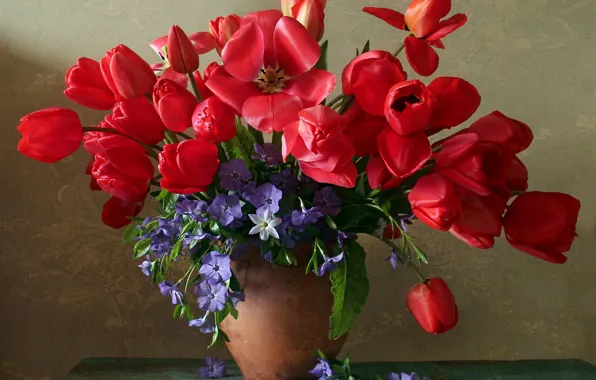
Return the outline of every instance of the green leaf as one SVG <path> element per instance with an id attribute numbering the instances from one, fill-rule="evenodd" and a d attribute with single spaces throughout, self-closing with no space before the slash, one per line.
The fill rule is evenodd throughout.
<path id="1" fill-rule="evenodd" d="M 355 190 L 356 194 L 357 194 L 364 198 L 365 196 L 366 198 L 366 186 L 367 178 L 365 175 L 361 175 L 358 179 L 357 184 Z"/>
<path id="2" fill-rule="evenodd" d="M 314 68 L 327 71 L 327 66 L 328 68 L 327 61 L 328 46 L 329 44 L 327 40 L 321 45 L 321 53 L 319 61 L 317 63 L 314 67 Z"/>
<path id="3" fill-rule="evenodd" d="M 136 223 L 134 223 L 128 227 L 124 233 L 122 242 L 125 244 L 132 242 L 136 237 L 140 236 L 141 232 L 141 230 L 137 227 Z"/>
<path id="4" fill-rule="evenodd" d="M 349 356 L 346 356 L 343 361 L 342 365 L 346 370 L 348 373 L 351 372 L 350 364 L 350 360 Z"/>
<path id="5" fill-rule="evenodd" d="M 135 259 L 137 259 L 147 254 L 150 250 L 150 249 L 152 242 L 152 238 L 147 238 L 137 242 L 134 248 L 135 253 L 133 257 Z"/>
<path id="6" fill-rule="evenodd" d="M 367 41 L 362 51 L 362 54 L 366 53 L 370 51 L 370 40 L 367 40 Z"/>
<path id="7" fill-rule="evenodd" d="M 232 272 L 232 276 L 230 280 L 229 287 L 232 291 L 237 292 L 242 291 L 242 288 L 236 275 Z"/>
<path id="8" fill-rule="evenodd" d="M 161 201 L 165 199 L 170 193 L 166 190 L 164 189 L 157 195 L 156 199 L 157 201 Z"/>
<path id="9" fill-rule="evenodd" d="M 380 375 L 374 375 L 376 376 L 372 379 L 375 380 L 383 380 L 382 376 Z"/>
<path id="10" fill-rule="evenodd" d="M 429 264 L 427 256 L 424 252 L 413 243 L 410 240 L 410 245 L 416 254 L 417 256 L 419 261 L 425 264 Z"/>
<path id="11" fill-rule="evenodd" d="M 184 239 L 180 239 L 182 240 L 178 240 L 174 245 L 170 254 L 169 259 L 170 261 L 174 261 L 179 255 L 182 249 L 182 244 L 183 246 Z"/>
<path id="12" fill-rule="evenodd" d="M 246 129 L 248 130 L 248 132 L 252 135 L 257 144 L 262 145 L 264 144 L 264 140 L 263 133 L 254 128 L 250 127 Z"/>
<path id="13" fill-rule="evenodd" d="M 330 278 L 332 283 L 332 291 L 334 298 L 334 302 L 332 312 L 330 319 L 330 339 L 337 339 L 344 334 L 347 333 L 360 313 L 362 307 L 365 303 L 369 292 L 369 280 L 366 273 L 365 252 L 363 248 L 355 241 L 349 239 L 346 244 L 346 254 L 343 261 L 339 263 L 337 269 L 331 272 Z"/>
<path id="14" fill-rule="evenodd" d="M 196 221 L 192 220 L 191 220 L 185 224 L 179 235 L 182 236 L 196 227 Z"/>
<path id="15" fill-rule="evenodd" d="M 179 305 L 178 304 L 174 310 L 173 315 L 173 319 L 178 319 L 181 313 L 181 310 L 183 313 L 183 306 Z"/>
<path id="16" fill-rule="evenodd" d="M 316 355 L 317 357 L 325 360 L 327 359 L 325 354 L 319 349 L 317 351 L 317 355 Z"/>
<path id="17" fill-rule="evenodd" d="M 272 139 L 272 143 L 281 150 L 282 146 L 282 141 L 283 133 L 281 132 L 273 132 Z"/>
<path id="18" fill-rule="evenodd" d="M 238 318 L 238 311 L 232 306 L 234 305 L 230 305 L 230 314 L 233 318 L 237 320 Z"/>
<path id="19" fill-rule="evenodd" d="M 336 224 L 332 218 L 328 215 L 326 215 L 324 219 L 328 227 L 334 230 L 336 230 L 338 229 Z"/>
<path id="20" fill-rule="evenodd" d="M 256 143 L 256 139 L 254 135 L 247 130 L 253 127 L 245 127 L 237 118 L 236 125 L 236 137 L 221 144 L 224 150 L 228 160 L 242 159 L 249 168 L 253 166 L 252 156 L 254 153 L 254 144 Z"/>
<path id="21" fill-rule="evenodd" d="M 159 261 L 156 261 L 155 264 L 153 272 L 152 280 L 153 284 L 159 284 L 164 281 L 165 277 L 162 269 L 160 264 L 159 266 Z"/>

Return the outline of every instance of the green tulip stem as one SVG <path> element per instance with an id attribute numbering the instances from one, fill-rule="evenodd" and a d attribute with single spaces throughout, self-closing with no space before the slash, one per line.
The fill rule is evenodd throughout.
<path id="1" fill-rule="evenodd" d="M 187 74 L 187 75 L 189 78 L 191 85 L 192 88 L 195 95 L 199 101 L 199 102 L 202 101 L 202 98 L 198 89 L 198 87 L 193 74 L 191 73 Z"/>
<path id="2" fill-rule="evenodd" d="M 327 106 L 333 108 L 333 106 L 337 103 L 338 103 L 344 98 L 344 94 L 341 94 L 339 95 L 328 102 Z"/>
<path id="3" fill-rule="evenodd" d="M 405 46 L 405 44 L 402 44 L 401 47 L 400 47 L 395 51 L 394 56 L 395 57 L 396 57 L 401 53 Z"/>
<path id="4" fill-rule="evenodd" d="M 192 140 L 194 138 L 189 135 L 183 132 L 176 132 L 176 134 L 182 137 L 183 137 L 188 140 Z"/>

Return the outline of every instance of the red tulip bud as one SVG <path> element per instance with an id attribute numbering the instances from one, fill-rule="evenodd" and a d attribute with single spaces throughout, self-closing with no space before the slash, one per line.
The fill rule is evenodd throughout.
<path id="1" fill-rule="evenodd" d="M 108 110 L 112 108 L 116 100 L 114 94 L 110 89 L 104 80 L 99 62 L 88 58 L 82 57 L 77 60 L 77 64 L 70 68 L 67 73 L 65 79 L 67 88 L 64 92 L 65 96 L 77 103 L 86 107 L 99 110 Z"/>
<path id="2" fill-rule="evenodd" d="M 143 202 L 138 203 L 136 202 L 129 202 L 112 196 L 104 205 L 102 212 L 102 220 L 104 224 L 115 229 L 119 229 L 132 223 L 131 217 L 136 217 L 141 211 L 143 207 Z"/>
<path id="3" fill-rule="evenodd" d="M 168 35 L 167 48 L 168 59 L 170 64 L 174 71 L 181 73 L 190 74 L 199 68 L 199 57 L 190 39 L 179 26 L 174 25 L 171 28 Z"/>
<path id="4" fill-rule="evenodd" d="M 458 321 L 458 312 L 454 297 L 444 280 L 437 278 L 431 278 L 425 282 L 417 285 L 408 292 L 406 299 L 407 307 L 424 330 L 430 333 L 439 334 L 444 333 L 454 327 Z"/>
<path id="5" fill-rule="evenodd" d="M 320 41 L 324 35 L 325 25 L 324 26 L 326 0 L 299 0 L 291 8 L 292 11 L 291 16 L 301 23 L 308 31 L 311 36 Z"/>
<path id="6" fill-rule="evenodd" d="M 27 115 L 21 119 L 17 129 L 23 136 L 18 145 L 18 150 L 23 154 L 38 161 L 46 163 L 54 163 L 65 158 L 75 152 L 81 144 L 83 137 L 83 131 L 81 123 L 78 116 L 74 111 L 64 108 L 53 107 L 37 111 Z"/>
<path id="7" fill-rule="evenodd" d="M 216 42 L 216 48 L 219 55 L 221 52 L 227 43 L 232 37 L 240 28 L 241 18 L 234 14 L 224 17 L 219 17 L 214 20 L 210 21 L 210 31 L 211 35 L 215 38 Z"/>
<path id="8" fill-rule="evenodd" d="M 101 69 L 104 79 L 108 86 L 116 96 L 116 100 L 129 99 L 150 94 L 157 79 L 151 66 L 129 48 L 124 45 L 119 45 L 107 52 L 105 57 L 101 61 Z"/>
<path id="9" fill-rule="evenodd" d="M 144 97 L 129 99 L 118 103 L 114 108 L 113 113 L 113 117 L 105 119 L 119 131 L 140 141 L 146 144 L 152 145 L 157 143 L 164 138 L 165 126 L 150 101 Z"/>
<path id="10" fill-rule="evenodd" d="M 158 81 L 153 93 L 153 99 L 154 105 L 165 126 L 170 130 L 176 132 L 183 132 L 191 126 L 191 120 L 193 112 L 197 104 L 197 98 L 187 90 L 171 80 L 162 78 Z"/>
<path id="11" fill-rule="evenodd" d="M 194 111 L 192 122 L 193 128 L 195 132 L 195 136 L 200 139 L 206 140 L 215 143 L 220 143 L 230 140 L 236 136 L 236 129 L 235 116 L 232 110 L 217 97 L 210 97 L 198 105 Z"/>

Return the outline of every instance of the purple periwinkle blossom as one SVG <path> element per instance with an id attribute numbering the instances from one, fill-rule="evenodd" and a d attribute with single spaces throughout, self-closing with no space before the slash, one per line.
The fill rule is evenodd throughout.
<path id="1" fill-rule="evenodd" d="M 401 380 L 400 375 L 396 373 L 392 372 L 385 377 L 385 380 Z"/>
<path id="2" fill-rule="evenodd" d="M 277 239 L 279 239 L 279 235 L 276 229 L 282 222 L 282 219 L 274 216 L 269 209 L 260 214 L 250 214 L 249 217 L 254 224 L 256 225 L 249 231 L 249 235 L 254 235 L 258 234 L 260 239 L 263 241 L 267 241 L 271 235 L 272 236 Z"/>
<path id="3" fill-rule="evenodd" d="M 326 380 L 330 378 L 334 375 L 334 372 L 331 367 L 328 361 L 324 359 L 320 358 L 317 359 L 318 362 L 315 367 L 311 370 L 308 372 L 319 380 Z"/>
<path id="4" fill-rule="evenodd" d="M 391 255 L 384 260 L 387 261 L 388 261 L 394 269 L 397 269 L 398 264 L 405 264 L 404 260 L 401 257 L 394 248 L 393 250 L 392 248 Z"/>
<path id="5" fill-rule="evenodd" d="M 240 192 L 246 183 L 252 179 L 252 175 L 249 170 L 248 170 L 244 161 L 240 159 L 232 160 L 226 163 L 221 164 L 219 171 L 220 185 L 223 189 L 227 190 Z"/>
<path id="6" fill-rule="evenodd" d="M 161 258 L 165 255 L 169 255 L 173 247 L 173 245 L 170 237 L 163 235 L 156 235 L 152 237 L 152 241 L 150 249 L 156 256 L 157 258 Z"/>
<path id="7" fill-rule="evenodd" d="M 177 203 L 175 207 L 176 211 L 180 215 L 184 215 L 200 223 L 205 223 L 208 219 L 207 208 L 208 210 L 208 205 L 205 201 L 197 200 L 187 199 Z"/>
<path id="8" fill-rule="evenodd" d="M 211 234 L 204 231 L 200 226 L 196 232 L 187 232 L 184 236 L 184 241 L 183 245 L 185 249 L 190 246 L 194 247 L 195 242 L 201 241 L 205 239 L 214 240 L 218 240 L 220 236 L 214 236 Z"/>
<path id="9" fill-rule="evenodd" d="M 256 188 L 255 192 L 249 196 L 248 200 L 257 208 L 257 214 L 262 215 L 265 211 L 269 211 L 273 214 L 279 212 L 279 202 L 282 199 L 283 195 L 282 191 L 277 188 L 271 183 L 264 183 Z"/>
<path id="10" fill-rule="evenodd" d="M 136 228 L 142 231 L 143 232 L 145 232 L 145 230 L 148 224 L 155 220 L 153 217 L 149 216 L 147 216 L 141 223 L 141 224 L 136 225 Z M 145 238 L 144 236 L 143 238 Z"/>
<path id="11" fill-rule="evenodd" d="M 347 233 L 338 230 L 337 233 L 337 239 L 339 247 L 343 250 L 345 241 L 349 239 L 355 239 L 356 237 L 356 235 L 352 233 Z"/>
<path id="12" fill-rule="evenodd" d="M 236 195 L 232 195 L 218 194 L 208 209 L 209 214 L 220 222 L 224 226 L 228 226 L 236 219 L 241 219 L 243 215 L 242 214 L 241 206 L 239 197 Z"/>
<path id="13" fill-rule="evenodd" d="M 313 206 L 318 208 L 320 212 L 324 215 L 336 215 L 340 212 L 341 200 L 337 197 L 333 191 L 332 187 L 325 187 L 315 193 L 313 202 Z"/>
<path id="14" fill-rule="evenodd" d="M 269 143 L 264 143 L 262 146 L 258 144 L 254 144 L 255 153 L 252 157 L 253 159 L 258 160 L 265 163 L 267 167 L 270 167 L 281 164 L 283 161 L 281 153 L 275 144 Z"/>
<path id="15" fill-rule="evenodd" d="M 401 379 L 400 378 L 400 376 L 396 373 L 390 373 L 387 378 L 387 380 L 429 380 L 431 379 L 427 378 L 422 378 L 415 373 L 408 374 L 404 373 L 401 373 Z"/>
<path id="16" fill-rule="evenodd" d="M 225 377 L 226 373 L 225 364 L 223 360 L 217 358 L 205 357 L 205 366 L 199 368 L 199 376 L 203 378 L 209 379 L 213 379 Z"/>
<path id="17" fill-rule="evenodd" d="M 415 216 L 413 215 L 409 215 L 411 216 L 403 216 L 399 218 L 399 223 L 402 230 L 407 233 L 408 229 L 408 225 L 409 226 L 413 224 L 412 219 L 414 219 Z"/>
<path id="18" fill-rule="evenodd" d="M 215 330 L 215 324 L 213 318 L 209 318 L 210 314 L 208 311 L 203 317 L 189 321 L 189 326 L 192 327 L 197 327 L 199 328 L 201 333 L 208 334 L 213 333 Z"/>
<path id="19" fill-rule="evenodd" d="M 263 259 L 264 259 L 270 263 L 273 263 L 273 253 L 272 251 L 268 251 L 268 252 L 262 255 Z"/>
<path id="20" fill-rule="evenodd" d="M 227 301 L 228 292 L 226 287 L 222 283 L 214 284 L 210 284 L 206 281 L 201 281 L 195 290 L 198 296 L 198 304 L 200 309 L 204 311 L 217 312 L 223 310 Z"/>
<path id="21" fill-rule="evenodd" d="M 172 304 L 184 305 L 183 301 L 184 295 L 178 290 L 178 284 L 173 284 L 167 281 L 164 281 L 158 285 L 161 293 L 164 296 L 171 296 Z"/>
<path id="22" fill-rule="evenodd" d="M 298 179 L 294 176 L 291 169 L 287 168 L 279 173 L 273 174 L 269 176 L 269 180 L 274 186 L 282 191 L 286 195 L 290 195 L 295 193 L 299 183 Z"/>
<path id="23" fill-rule="evenodd" d="M 341 262 L 342 261 L 344 257 L 344 253 L 343 252 L 334 257 L 329 257 L 322 253 L 323 257 L 323 264 L 318 267 L 317 271 L 317 275 L 319 276 L 323 276 L 326 272 L 330 272 L 336 269 L 337 267 L 337 263 Z"/>
<path id="24" fill-rule="evenodd" d="M 155 230 L 152 231 L 152 234 L 156 236 L 160 235 L 162 236 L 171 237 L 176 234 L 176 228 L 177 230 L 176 224 L 172 222 L 173 221 L 166 218 L 160 218 L 159 223 Z"/>
<path id="25" fill-rule="evenodd" d="M 230 266 L 230 256 L 215 251 L 213 251 L 202 258 L 202 265 L 198 272 L 203 276 L 203 278 L 211 284 L 223 283 L 231 278 L 232 274 Z"/>
<path id="26" fill-rule="evenodd" d="M 244 302 L 245 300 L 245 294 L 242 292 L 230 292 L 229 294 L 229 298 L 235 308 L 236 308 L 238 303 L 240 302 Z"/>
<path id="27" fill-rule="evenodd" d="M 301 211 L 296 210 L 292 212 L 292 224 L 297 227 L 301 226 L 305 226 L 316 223 L 323 215 L 319 210 L 319 209 L 314 207 L 310 209 L 307 209 L 303 207 Z"/>
<path id="28" fill-rule="evenodd" d="M 152 269 L 154 262 L 149 261 L 148 262 L 149 258 L 147 255 L 147 260 L 143 261 L 138 267 L 141 268 L 142 273 L 147 276 L 151 276 L 152 274 Z"/>

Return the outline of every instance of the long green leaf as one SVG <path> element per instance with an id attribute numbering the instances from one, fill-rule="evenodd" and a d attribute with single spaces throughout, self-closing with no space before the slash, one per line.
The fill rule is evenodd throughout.
<path id="1" fill-rule="evenodd" d="M 329 42 L 326 40 L 321 46 L 321 54 L 319 60 L 315 66 L 316 69 L 325 70 L 327 70 L 327 60 L 328 48 Z"/>
<path id="2" fill-rule="evenodd" d="M 365 254 L 364 250 L 356 241 L 350 240 L 347 243 L 344 259 L 338 266 L 338 268 L 331 273 L 330 277 L 332 284 L 332 291 L 334 298 L 334 302 L 332 312 L 330 319 L 330 339 L 337 339 L 341 336 L 349 331 L 360 312 L 362 307 L 365 303 L 369 292 L 369 282 L 366 271 L 365 258 Z"/>
<path id="3" fill-rule="evenodd" d="M 253 166 L 252 160 L 252 156 L 254 152 L 254 145 L 256 142 L 255 136 L 250 132 L 249 132 L 247 127 L 243 126 L 239 120 L 237 120 L 236 127 L 236 137 L 228 141 L 222 143 L 222 146 L 228 159 L 229 160 L 240 159 L 244 161 L 248 167 Z"/>

